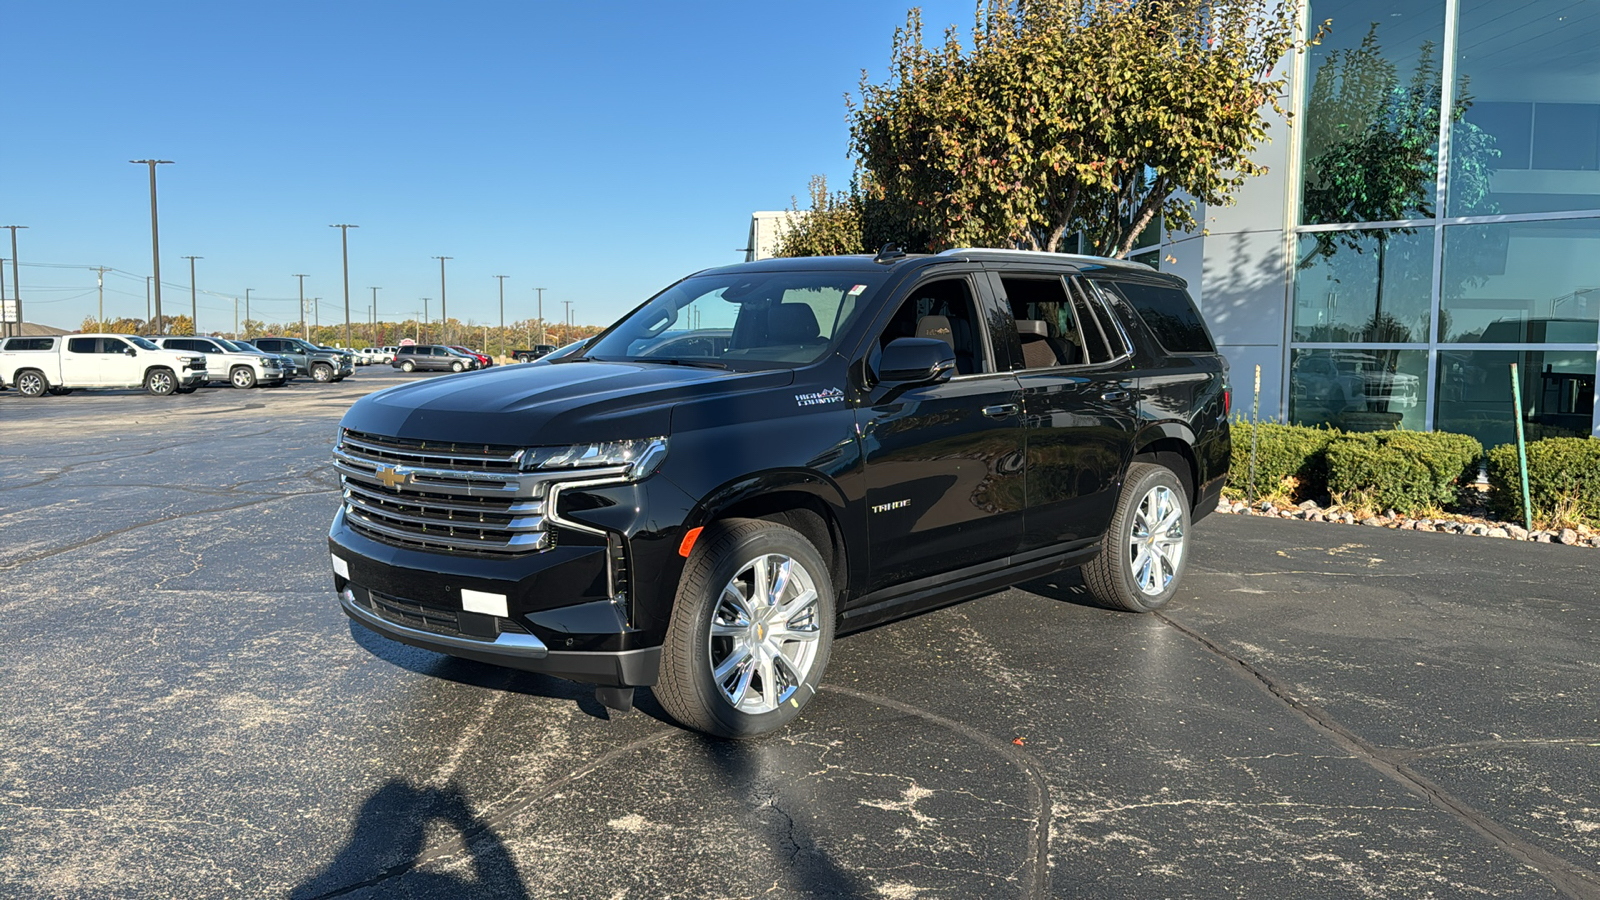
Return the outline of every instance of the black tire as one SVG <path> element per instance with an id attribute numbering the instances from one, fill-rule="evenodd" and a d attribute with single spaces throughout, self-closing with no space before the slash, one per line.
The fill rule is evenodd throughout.
<path id="1" fill-rule="evenodd" d="M 52 391 L 44 375 L 36 370 L 24 370 L 15 375 L 15 387 L 22 396 L 36 398 Z"/>
<path id="2" fill-rule="evenodd" d="M 1178 590 L 1188 561 L 1190 502 L 1180 477 L 1163 466 L 1137 461 L 1130 466 L 1110 524 L 1102 540 L 1101 554 L 1081 568 L 1084 579 L 1096 601 L 1109 608 L 1137 612 L 1150 612 L 1164 607 Z M 1159 524 L 1171 519 L 1170 526 L 1163 528 Z M 1144 559 L 1145 565 L 1134 565 Z"/>
<path id="3" fill-rule="evenodd" d="M 332 381 L 334 377 L 334 371 L 330 365 L 320 364 L 314 364 L 311 368 L 312 379 L 318 382 L 325 383 Z"/>
<path id="4" fill-rule="evenodd" d="M 451 368 L 452 372 L 461 372 L 464 368 L 464 364 L 460 361 L 452 362 Z"/>
<path id="5" fill-rule="evenodd" d="M 168 396 L 174 394 L 178 387 L 177 378 L 171 369 L 157 367 L 147 371 L 144 381 L 144 388 L 149 394 L 157 396 Z"/>
<path id="6" fill-rule="evenodd" d="M 248 366 L 235 366 L 230 373 L 230 381 L 235 388 L 247 389 L 255 387 L 257 383 L 257 379 L 252 368 Z"/>
<path id="7" fill-rule="evenodd" d="M 837 613 L 831 574 L 815 548 L 796 530 L 764 520 L 730 519 L 705 528 L 683 571 L 662 652 L 659 684 L 654 693 L 668 713 L 686 727 L 724 738 L 752 737 L 779 729 L 797 716 L 814 695 L 829 658 Z M 741 587 L 731 593 L 750 601 L 743 578 L 756 567 L 767 566 L 769 584 L 784 567 L 773 566 L 773 558 L 785 558 L 792 566 L 764 608 L 776 614 L 786 606 L 795 606 L 780 627 L 776 618 L 763 623 L 757 615 L 742 623 L 728 622 L 725 588 Z M 733 667 L 724 677 L 724 684 L 743 681 L 736 690 L 752 709 L 739 709 L 713 673 L 719 659 L 724 665 L 747 659 L 750 665 Z M 777 650 L 784 663 L 780 668 L 775 658 L 765 664 L 775 675 L 767 685 L 756 653 L 738 643 L 756 638 L 757 651 Z M 746 629 L 739 637 L 711 635 L 714 620 L 722 630 Z M 771 639 L 779 634 L 804 635 L 785 642 Z M 802 674 L 795 671 L 792 654 L 801 657 Z"/>
<path id="8" fill-rule="evenodd" d="M 404 372 L 408 373 L 412 372 L 415 368 L 414 362 L 410 360 L 406 360 L 401 363 L 399 368 Z"/>

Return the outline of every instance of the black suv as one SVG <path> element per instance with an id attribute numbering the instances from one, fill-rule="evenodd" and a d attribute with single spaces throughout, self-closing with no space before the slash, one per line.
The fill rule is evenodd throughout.
<path id="1" fill-rule="evenodd" d="M 334 460 L 346 490 L 329 535 L 336 590 L 349 617 L 384 636 L 435 651 L 596 684 L 601 703 L 627 710 L 636 686 L 654 685 L 657 698 L 682 724 L 726 737 L 759 734 L 786 724 L 815 693 L 836 634 L 972 597 L 1076 565 L 1096 598 L 1119 609 L 1156 610 L 1173 597 L 1186 566 L 1190 520 L 1214 508 L 1229 462 L 1227 370 L 1180 279 L 1114 259 L 996 250 L 954 250 L 938 254 L 769 260 L 700 272 L 670 286 L 574 353 L 549 364 L 491 370 L 468 381 L 428 381 L 385 390 L 357 402 L 343 418 Z M 726 340 L 682 340 L 698 330 Z"/>
<path id="2" fill-rule="evenodd" d="M 450 347 L 441 345 L 401 345 L 391 362 L 391 366 L 406 372 L 417 371 L 448 371 L 459 372 L 480 367 L 478 359 L 462 353 Z"/>

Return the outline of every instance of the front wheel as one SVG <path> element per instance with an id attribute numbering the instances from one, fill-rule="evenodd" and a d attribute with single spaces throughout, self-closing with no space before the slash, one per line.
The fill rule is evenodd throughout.
<path id="1" fill-rule="evenodd" d="M 256 376 L 251 368 L 244 366 L 234 367 L 230 375 L 230 381 L 234 387 L 243 389 L 254 388 L 257 382 Z"/>
<path id="2" fill-rule="evenodd" d="M 464 367 L 463 363 L 458 361 L 451 364 L 451 370 L 458 373 L 462 371 Z"/>
<path id="3" fill-rule="evenodd" d="M 797 716 L 815 693 L 830 654 L 835 622 L 835 599 L 829 570 L 814 547 L 794 529 L 768 521 L 735 519 L 707 527 L 690 558 L 681 579 L 662 654 L 660 681 L 655 693 L 665 709 L 683 725 L 720 737 L 750 737 L 778 729 Z"/>
<path id="4" fill-rule="evenodd" d="M 150 395 L 165 396 L 175 393 L 178 385 L 176 378 L 171 370 L 163 368 L 157 368 L 149 371 L 144 380 L 144 388 Z"/>
<path id="5" fill-rule="evenodd" d="M 1165 607 L 1177 590 L 1186 567 L 1190 511 L 1186 491 L 1177 475 L 1163 466 L 1147 463 L 1131 463 L 1111 523 L 1102 541 L 1101 554 L 1081 569 L 1092 595 L 1106 607 L 1136 612 L 1149 612 Z"/>
<path id="6" fill-rule="evenodd" d="M 330 366 L 322 364 L 312 366 L 312 376 L 315 381 L 325 383 L 331 381 L 334 375 L 333 370 Z"/>

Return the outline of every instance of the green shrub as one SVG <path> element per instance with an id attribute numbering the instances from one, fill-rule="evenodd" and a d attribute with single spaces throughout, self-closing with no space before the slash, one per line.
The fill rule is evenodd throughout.
<path id="1" fill-rule="evenodd" d="M 1327 489 L 1327 469 L 1326 452 L 1329 442 L 1341 435 L 1336 429 L 1269 423 L 1257 424 L 1256 495 L 1265 497 L 1286 496 L 1297 500 L 1324 495 Z M 1248 492 L 1252 425 L 1236 419 L 1231 424 L 1232 453 L 1227 486 L 1241 495 Z"/>
<path id="2" fill-rule="evenodd" d="M 1476 439 L 1467 435 L 1444 432 L 1388 431 L 1369 435 L 1381 445 L 1401 451 L 1422 463 L 1427 468 L 1431 484 L 1433 505 L 1442 507 L 1456 503 L 1458 486 L 1476 479 L 1479 464 L 1484 454 L 1483 445 Z"/>
<path id="3" fill-rule="evenodd" d="M 1530 496 L 1535 520 L 1550 525 L 1600 524 L 1600 439 L 1562 437 L 1534 441 L 1527 445 Z M 1516 444 L 1506 444 L 1490 450 L 1488 467 L 1491 490 L 1491 508 L 1497 516 L 1510 521 L 1522 522 L 1523 510 Z"/>
<path id="4" fill-rule="evenodd" d="M 1433 478 L 1428 466 L 1408 448 L 1381 443 L 1369 434 L 1345 436 L 1331 443 L 1327 450 L 1328 490 L 1346 505 L 1375 510 L 1393 509 L 1409 514 L 1438 505 Z"/>

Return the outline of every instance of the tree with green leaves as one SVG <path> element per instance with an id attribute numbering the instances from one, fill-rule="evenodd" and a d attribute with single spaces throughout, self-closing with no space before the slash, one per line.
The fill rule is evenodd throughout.
<path id="1" fill-rule="evenodd" d="M 1095 252 L 1122 257 L 1158 215 L 1169 230 L 1195 229 L 1198 204 L 1227 204 L 1244 180 L 1265 170 L 1250 157 L 1268 135 L 1265 107 L 1284 115 L 1282 57 L 1303 44 L 1294 40 L 1295 0 L 980 0 L 968 49 L 953 28 L 936 48 L 924 44 L 918 10 L 895 33 L 890 76 L 882 85 L 862 80 L 860 97 L 851 103 L 852 152 L 864 177 L 864 196 L 883 205 L 882 219 L 914 248 L 935 250 L 962 245 L 1057 250 L 1079 232 Z"/>
<path id="2" fill-rule="evenodd" d="M 855 190 L 829 193 L 825 176 L 814 175 L 808 187 L 811 208 L 802 211 L 792 197 L 787 227 L 781 232 L 775 254 L 779 257 L 823 256 L 860 253 L 866 250 L 862 230 L 862 196 Z"/>

